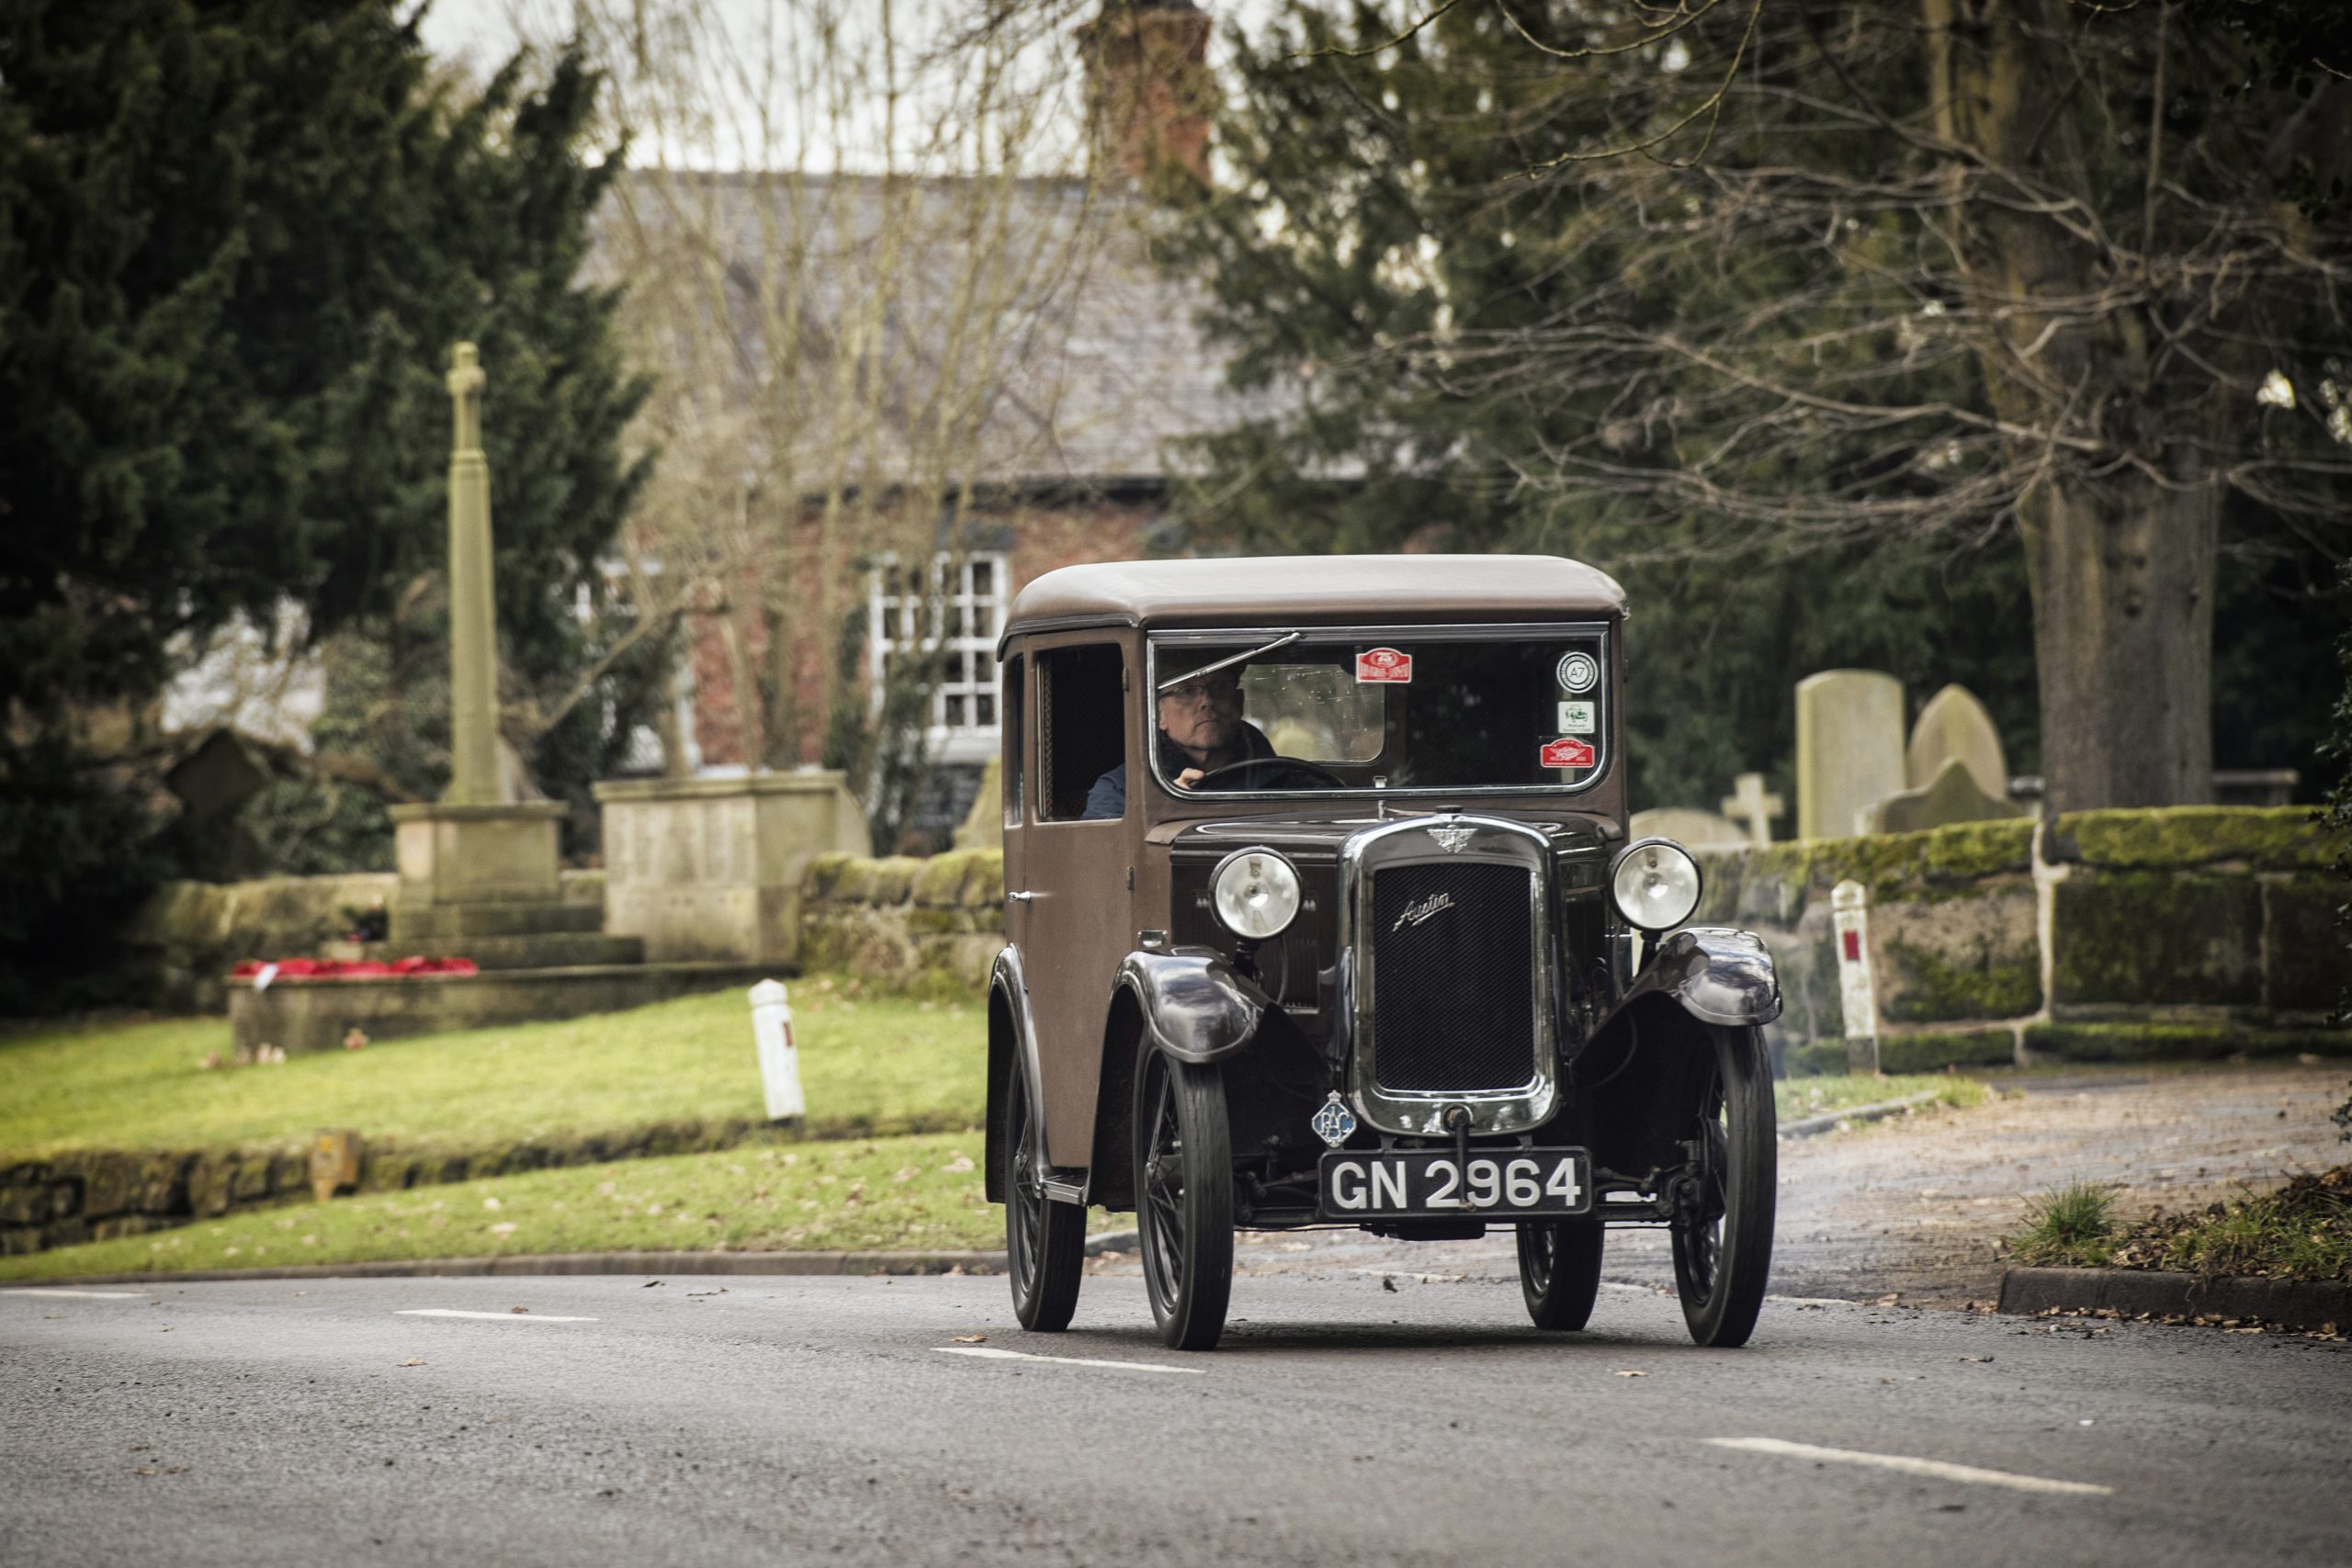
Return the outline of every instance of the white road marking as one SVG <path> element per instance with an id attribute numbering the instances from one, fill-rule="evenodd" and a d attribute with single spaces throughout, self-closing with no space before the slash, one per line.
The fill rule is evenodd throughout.
<path id="1" fill-rule="evenodd" d="M 520 1314 L 435 1308 L 432 1309 L 397 1309 L 395 1314 L 446 1318 L 477 1319 L 499 1321 L 556 1323 L 596 1322 L 600 1319 L 591 1316 L 570 1316 L 554 1314 Z"/>
<path id="2" fill-rule="evenodd" d="M 1940 1480 L 1996 1486 L 2031 1493 L 2079 1495 L 2109 1495 L 2113 1488 L 2102 1485 L 2030 1476 L 1913 1457 L 1880 1454 L 1823 1447 L 1768 1438 L 1704 1438 L 1711 1445 L 1741 1450 L 1880 1468 Z"/>
<path id="3" fill-rule="evenodd" d="M 1101 1368 L 1135 1372 L 1203 1375 L 1206 1369 L 1156 1363 L 1063 1357 L 1049 1357 L 987 1347 L 947 1346 L 932 1348 L 939 1352 L 986 1359 L 1005 1359 L 1065 1366 Z"/>
<path id="4" fill-rule="evenodd" d="M 153 1292 L 116 1292 L 51 1288 L 8 1288 L 0 1290 L 0 1293 L 22 1294 L 47 1297 L 68 1297 L 96 1299 L 144 1299 Z"/>

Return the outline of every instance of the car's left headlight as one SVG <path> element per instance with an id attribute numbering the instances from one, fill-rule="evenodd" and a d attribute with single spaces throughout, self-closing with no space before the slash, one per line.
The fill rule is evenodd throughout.
<path id="1" fill-rule="evenodd" d="M 1660 838 L 1638 840 L 1621 852 L 1611 870 L 1611 886 L 1616 908 L 1628 922 L 1645 931 L 1661 931 L 1679 926 L 1690 918 L 1698 906 L 1702 886 L 1700 869 L 1689 852 L 1671 840 Z"/>
<path id="2" fill-rule="evenodd" d="M 1301 883 L 1296 870 L 1284 856 L 1270 849 L 1251 848 L 1236 852 L 1219 863 L 1212 878 L 1212 905 L 1220 922 L 1231 932 L 1246 940 L 1265 941 L 1282 933 L 1295 918 L 1302 901 Z"/>

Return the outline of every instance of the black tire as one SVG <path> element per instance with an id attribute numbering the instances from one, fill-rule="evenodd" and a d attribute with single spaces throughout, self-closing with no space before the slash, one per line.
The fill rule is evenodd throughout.
<path id="1" fill-rule="evenodd" d="M 1600 1288 L 1604 1229 L 1598 1217 L 1521 1223 L 1517 1227 L 1517 1249 L 1523 1299 L 1532 1324 L 1541 1330 L 1581 1331 L 1587 1325 Z"/>
<path id="2" fill-rule="evenodd" d="M 1232 1167 L 1229 1129 L 1221 1074 L 1216 1066 L 1181 1063 L 1148 1047 L 1136 1076 L 1135 1188 L 1142 1266 L 1150 1303 L 1163 1339 L 1172 1349 L 1213 1349 L 1221 1336 L 1229 1302 L 1234 1245 Z"/>
<path id="3" fill-rule="evenodd" d="M 1777 1173 L 1776 1122 L 1768 1055 L 1758 1029 L 1709 1028 L 1685 1079 L 1683 1134 L 1698 1152 L 1696 1180 L 1688 1185 L 1669 1228 L 1678 1290 L 1690 1334 L 1702 1346 L 1729 1348 L 1746 1344 L 1753 1330 L 1767 1286 L 1773 1239 Z"/>
<path id="4" fill-rule="evenodd" d="M 1041 1120 L 1034 1114 L 1023 1074 L 1016 1064 L 1007 1084 L 1002 1188 L 1006 1197 L 1008 1269 L 1017 1320 L 1024 1329 L 1053 1334 L 1064 1330 L 1071 1321 L 1082 1280 L 1086 1212 L 1079 1205 L 1048 1200 L 1044 1190 L 1046 1169 Z"/>

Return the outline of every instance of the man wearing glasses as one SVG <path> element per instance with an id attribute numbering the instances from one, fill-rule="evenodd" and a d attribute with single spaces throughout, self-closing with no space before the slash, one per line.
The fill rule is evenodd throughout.
<path id="1" fill-rule="evenodd" d="M 1189 791 L 1209 778 L 1211 788 L 1263 788 L 1277 784 L 1269 769 L 1242 768 L 1238 764 L 1277 757 L 1265 734 L 1242 718 L 1241 666 L 1226 661 L 1164 685 L 1158 699 L 1158 742 L 1161 768 L 1177 788 Z M 1082 819 L 1117 818 L 1124 816 L 1126 781 L 1124 762 L 1100 775 L 1090 790 Z"/>

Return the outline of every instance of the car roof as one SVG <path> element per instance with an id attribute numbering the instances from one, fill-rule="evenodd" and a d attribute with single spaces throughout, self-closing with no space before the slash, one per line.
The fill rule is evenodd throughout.
<path id="1" fill-rule="evenodd" d="M 998 651 L 1014 635 L 1089 626 L 1255 627 L 1316 624 L 1570 620 L 1616 616 L 1623 612 L 1624 592 L 1606 572 L 1564 557 L 1511 555 L 1380 555 L 1189 558 L 1097 563 L 1066 567 L 1041 575 L 1021 589 L 1012 604 Z"/>

